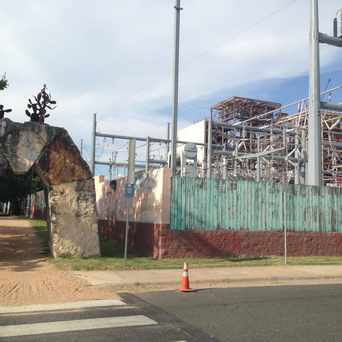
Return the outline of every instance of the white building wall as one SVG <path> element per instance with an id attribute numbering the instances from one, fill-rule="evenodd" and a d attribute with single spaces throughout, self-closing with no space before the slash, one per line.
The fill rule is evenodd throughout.
<path id="1" fill-rule="evenodd" d="M 137 181 L 135 195 L 131 202 L 130 217 L 130 221 L 144 223 L 169 224 L 170 210 L 170 198 L 171 176 L 170 168 L 163 168 L 162 169 L 150 170 L 148 178 L 143 172 L 136 173 Z M 125 221 L 127 213 L 127 200 L 125 194 L 125 188 L 126 178 L 121 178 L 117 179 L 117 187 L 115 192 L 110 188 L 109 181 L 102 176 L 96 176 L 95 181 L 96 195 L 97 213 L 98 219 L 110 221 L 114 223 L 117 221 Z"/>
<path id="2" fill-rule="evenodd" d="M 202 120 L 200 121 L 195 123 L 178 131 L 178 140 L 183 141 L 198 143 L 205 143 L 205 139 L 206 125 L 207 120 Z M 200 146 L 197 146 L 197 159 L 199 164 L 202 165 L 205 160 L 205 152 L 204 147 Z"/>

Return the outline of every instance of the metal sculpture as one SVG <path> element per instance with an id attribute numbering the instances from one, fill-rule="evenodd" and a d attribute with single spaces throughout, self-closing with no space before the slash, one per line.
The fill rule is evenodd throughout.
<path id="1" fill-rule="evenodd" d="M 43 124 L 46 118 L 50 116 L 50 114 L 47 114 L 47 109 L 53 110 L 57 107 L 51 107 L 51 105 L 56 105 L 56 101 L 52 100 L 51 98 L 51 94 L 47 94 L 47 87 L 44 83 L 44 85 L 42 89 L 37 95 L 38 96 L 34 96 L 34 101 L 36 102 L 31 101 L 31 99 L 28 100 L 29 102 L 27 106 L 29 108 L 25 110 L 26 115 L 30 118 L 32 122 L 37 122 Z M 29 111 L 31 110 L 32 112 Z"/>
<path id="2" fill-rule="evenodd" d="M 0 80 L 0 90 L 3 90 L 7 88 L 8 86 L 8 81 L 6 77 L 6 74 L 4 74 Z M 4 109 L 4 105 L 0 104 L 0 119 L 3 119 L 5 115 L 5 113 L 8 113 L 12 111 L 12 109 Z"/>
<path id="3" fill-rule="evenodd" d="M 0 106 L 0 119 L 3 119 L 5 114 L 5 113 L 9 113 L 13 110 L 11 109 L 4 109 L 4 107 L 1 103 Z"/>
<path id="4" fill-rule="evenodd" d="M 4 74 L 0 80 L 0 90 L 3 90 L 7 88 L 8 86 L 8 81 L 6 77 L 6 74 Z"/>

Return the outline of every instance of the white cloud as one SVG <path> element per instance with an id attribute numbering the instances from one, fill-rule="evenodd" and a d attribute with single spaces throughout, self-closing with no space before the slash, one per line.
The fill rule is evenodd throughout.
<path id="1" fill-rule="evenodd" d="M 91 131 L 92 113 L 97 112 L 101 120 L 101 130 L 113 133 L 159 136 L 165 136 L 165 127 L 171 113 L 174 0 L 103 0 L 96 2 L 88 0 L 41 0 L 29 1 L 14 0 L 2 3 L 0 15 L 2 26 L 0 37 L 2 44 L 0 55 L 1 72 L 7 72 L 11 87 L 1 94 L 1 101 L 14 108 L 13 119 L 23 121 L 27 98 L 37 92 L 46 81 L 59 106 L 48 122 L 56 125 L 65 126 L 77 141 L 82 137 L 88 139 Z M 308 1 L 299 0 L 290 6 L 286 6 L 291 0 L 239 0 L 182 0 L 183 8 L 181 22 L 181 84 L 180 101 L 193 100 L 224 89 L 259 80 L 292 77 L 306 73 L 308 66 Z M 339 0 L 321 1 L 321 30 L 331 34 L 333 17 L 340 4 Z M 326 66 L 336 60 L 340 51 L 327 47 L 322 50 L 322 65 Z M 279 9 L 282 11 L 270 17 L 266 15 Z M 186 118 L 181 118 L 180 126 L 187 123 Z"/>

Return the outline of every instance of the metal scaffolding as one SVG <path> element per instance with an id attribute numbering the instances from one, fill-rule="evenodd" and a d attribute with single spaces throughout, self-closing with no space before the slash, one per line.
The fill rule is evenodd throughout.
<path id="1" fill-rule="evenodd" d="M 107 160 L 100 160 L 98 159 L 96 143 L 99 138 L 107 139 L 128 143 L 132 140 L 134 140 L 139 143 L 145 143 L 139 147 L 145 146 L 145 153 L 142 161 L 137 161 L 135 164 L 135 169 L 140 170 L 144 169 L 146 174 L 151 169 L 170 166 L 171 153 L 170 148 L 171 139 L 170 138 L 170 123 L 167 123 L 167 138 L 162 138 L 134 136 L 130 136 L 106 133 L 99 132 L 97 126 L 97 115 L 93 113 L 92 143 L 92 147 L 90 167 L 93 175 L 96 173 L 96 165 L 103 166 L 108 166 L 110 175 L 112 175 L 113 169 L 128 169 L 128 164 L 127 159 L 128 153 L 128 149 L 123 160 L 119 160 L 117 151 L 111 151 L 111 157 Z M 161 149 L 165 150 L 165 152 L 161 158 L 157 159 L 151 155 L 151 146 L 154 144 L 158 144 Z M 176 147 L 180 148 L 182 146 L 189 144 L 205 147 L 206 145 L 201 143 L 184 141 L 177 140 Z M 177 167 L 179 163 L 176 155 L 176 173 L 177 171 Z M 179 173 L 179 166 L 178 171 Z"/>
<path id="2" fill-rule="evenodd" d="M 279 104 L 271 104 L 276 108 L 268 112 L 270 102 L 257 100 L 238 98 L 234 97 L 213 107 L 216 120 L 211 123 L 212 133 L 206 132 L 209 138 L 208 149 L 212 150 L 207 173 L 215 177 L 233 179 L 245 179 L 266 180 L 284 183 L 304 184 L 306 175 L 308 171 L 308 131 L 309 111 L 308 99 L 303 99 L 283 107 Z M 337 186 L 342 185 L 342 128 L 341 121 L 342 117 L 340 112 L 329 110 L 321 110 L 321 137 L 322 144 L 321 160 L 322 166 L 321 171 L 324 185 Z M 321 94 L 330 94 L 342 88 L 340 85 Z M 286 113 L 285 109 L 292 114 Z"/>
<path id="3" fill-rule="evenodd" d="M 211 177 L 234 180 L 243 179 L 253 179 L 259 181 L 271 181 L 284 183 L 305 184 L 308 168 L 308 142 L 309 98 L 302 99 L 284 106 L 274 102 L 235 97 L 213 106 L 211 110 L 211 119 L 206 120 L 204 143 L 193 143 L 185 141 L 178 141 L 178 155 L 185 144 L 195 144 L 199 148 L 204 149 L 204 158 L 197 161 L 197 177 Z M 149 169 L 163 167 L 170 165 L 170 156 L 171 152 L 168 147 L 171 142 L 171 138 L 135 137 L 97 132 L 96 116 L 94 114 L 93 129 L 92 170 L 95 170 L 95 165 L 104 165 L 109 167 L 111 172 L 113 168 L 127 168 L 127 159 L 118 159 L 117 154 L 108 161 L 96 159 L 96 139 L 100 138 L 128 142 L 134 138 L 145 150 L 141 157 L 142 161 L 136 161 L 136 169 L 144 169 L 147 174 Z M 323 109 L 320 114 L 321 122 L 321 164 L 322 184 L 332 186 L 342 186 L 342 117 L 341 112 Z M 158 159 L 151 155 L 152 144 L 158 144 L 166 152 Z M 342 90 L 342 86 L 338 86 L 321 93 L 322 97 L 328 94 L 330 99 L 335 92 Z M 179 160 L 177 166 L 177 174 L 180 174 Z"/>
<path id="4" fill-rule="evenodd" d="M 334 22 L 334 37 L 319 32 L 319 17 L 318 0 L 309 0 L 311 4 L 310 19 L 310 56 L 309 81 L 309 97 L 283 106 L 279 103 L 240 97 L 232 97 L 213 106 L 210 112 L 210 119 L 206 121 L 201 133 L 203 138 L 202 143 L 178 141 L 177 117 L 178 113 L 179 36 L 180 22 L 180 0 L 175 0 L 175 55 L 173 116 L 172 125 L 168 124 L 167 138 L 134 137 L 97 133 L 95 113 L 93 124 L 91 170 L 95 174 L 95 165 L 107 165 L 111 167 L 126 167 L 128 163 L 112 158 L 109 162 L 96 160 L 96 137 L 130 141 L 131 139 L 145 143 L 145 162 L 136 164 L 136 168 L 144 168 L 146 173 L 153 167 L 171 166 L 172 176 L 181 173 L 182 163 L 187 164 L 184 156 L 194 154 L 191 166 L 196 170 L 198 176 L 211 178 L 216 177 L 227 179 L 253 179 L 296 184 L 342 186 L 342 104 L 322 101 L 322 96 L 341 90 L 342 85 L 320 93 L 320 65 L 319 50 L 320 44 L 326 44 L 342 48 L 342 10 L 339 10 Z M 166 152 L 162 159 L 151 158 L 151 147 L 153 143 L 163 144 Z M 203 156 L 203 160 L 196 157 L 198 146 Z"/>

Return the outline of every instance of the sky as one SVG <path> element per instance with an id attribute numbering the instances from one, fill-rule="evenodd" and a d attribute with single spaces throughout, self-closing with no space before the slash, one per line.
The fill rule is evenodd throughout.
<path id="1" fill-rule="evenodd" d="M 1 30 L 0 73 L 6 72 L 10 85 L 7 90 L 0 93 L 0 102 L 14 110 L 9 117 L 16 122 L 28 120 L 24 113 L 28 98 L 37 93 L 45 82 L 58 105 L 46 123 L 66 127 L 77 145 L 84 138 L 86 153 L 89 157 L 92 116 L 96 111 L 99 121 L 99 130 L 106 133 L 144 136 L 165 137 L 167 122 L 171 121 L 174 33 L 174 0 L 101 0 L 97 1 L 81 0 L 12 0 L 3 2 L 0 9 Z M 180 89 L 179 126 L 183 127 L 208 116 L 210 106 L 221 100 L 235 95 L 258 98 L 286 103 L 307 96 L 309 8 L 310 0 L 182 0 L 180 56 Z M 323 45 L 321 51 L 322 75 L 322 89 L 330 82 L 330 86 L 342 84 L 341 50 Z M 332 34 L 332 21 L 341 2 L 337 0 L 320 1 L 320 28 L 322 32 Z"/>

